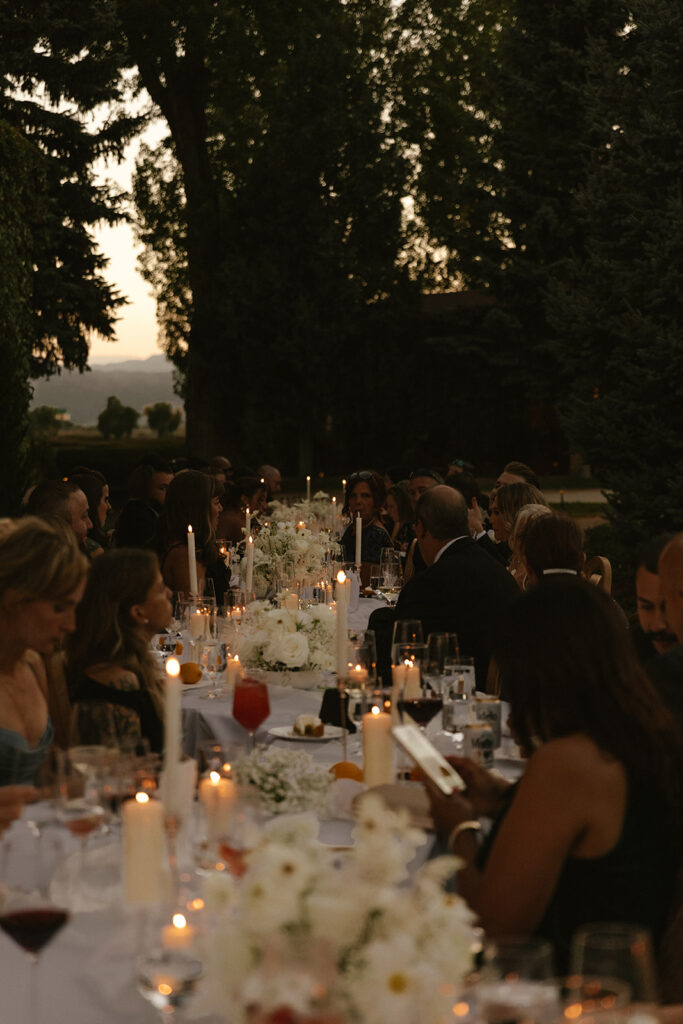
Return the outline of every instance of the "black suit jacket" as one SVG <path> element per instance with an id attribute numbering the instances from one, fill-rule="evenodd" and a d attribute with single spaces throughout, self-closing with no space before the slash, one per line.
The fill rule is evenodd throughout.
<path id="1" fill-rule="evenodd" d="M 375 629 L 378 649 L 378 660 L 386 682 L 390 678 L 391 636 L 394 621 L 398 619 L 418 619 L 422 622 L 425 640 L 430 632 L 444 631 L 457 633 L 461 654 L 475 658 L 478 688 L 484 688 L 488 670 L 491 628 L 508 605 L 519 596 L 520 591 L 512 576 L 470 537 L 463 537 L 451 544 L 434 565 L 428 567 L 404 586 L 394 611 L 379 609 L 371 616 L 369 626 Z"/>

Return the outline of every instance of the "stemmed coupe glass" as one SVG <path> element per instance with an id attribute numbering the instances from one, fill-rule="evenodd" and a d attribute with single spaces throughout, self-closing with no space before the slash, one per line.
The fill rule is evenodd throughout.
<path id="1" fill-rule="evenodd" d="M 254 670 L 248 670 L 245 676 L 235 682 L 233 702 L 233 718 L 247 730 L 248 736 L 247 748 L 249 752 L 253 751 L 256 731 L 259 727 L 270 715 L 270 705 L 267 685 L 263 674 Z"/>

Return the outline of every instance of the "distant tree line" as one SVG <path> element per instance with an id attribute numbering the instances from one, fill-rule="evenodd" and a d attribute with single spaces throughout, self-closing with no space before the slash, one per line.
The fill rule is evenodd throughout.
<path id="1" fill-rule="evenodd" d="M 581 452 L 607 485 L 630 538 L 683 523 L 681 400 L 681 98 L 683 11 L 661 0 L 548 0 L 461 0 L 448 4 L 416 0 L 298 0 L 294 3 L 119 0 L 44 0 L 38 4 L 0 2 L 0 61 L 5 76 L 0 118 L 29 142 L 49 220 L 23 224 L 18 252 L 39 252 L 17 342 L 32 373 L 85 364 L 87 330 L 110 334 L 121 298 L 106 286 L 86 228 L 97 217 L 122 216 L 121 197 L 92 185 L 94 153 L 117 152 L 141 123 L 125 113 L 132 68 L 169 131 L 158 147 L 141 152 L 135 184 L 135 226 L 144 248 L 143 269 L 157 296 L 159 323 L 184 396 L 190 452 L 252 458 L 264 452 L 284 464 L 347 465 L 380 455 L 441 459 L 445 453 L 501 461 L 512 455 L 545 464 Z M 79 100 L 54 117 L 24 98 L 46 83 L 52 100 Z M 87 128 L 86 114 L 105 101 L 113 114 L 99 129 Z M 457 291 L 463 301 L 439 305 L 434 296 Z M 14 148 L 17 167 L 28 156 Z"/>

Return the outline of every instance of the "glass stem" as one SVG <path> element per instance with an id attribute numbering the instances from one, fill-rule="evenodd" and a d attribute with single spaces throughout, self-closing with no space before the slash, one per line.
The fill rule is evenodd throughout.
<path id="1" fill-rule="evenodd" d="M 27 1007 L 28 1011 L 27 1024 L 38 1024 L 39 1001 L 38 996 L 38 956 L 35 954 L 29 954 L 29 970 L 27 974 L 28 980 L 28 986 Z"/>

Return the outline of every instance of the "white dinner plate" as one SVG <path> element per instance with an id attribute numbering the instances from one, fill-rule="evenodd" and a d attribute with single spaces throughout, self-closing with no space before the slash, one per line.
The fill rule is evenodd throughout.
<path id="1" fill-rule="evenodd" d="M 329 740 L 341 738 L 344 730 L 340 727 L 329 725 L 325 725 L 325 733 L 321 736 L 303 736 L 294 733 L 291 726 L 281 726 L 273 727 L 268 730 L 269 735 L 282 739 L 294 741 L 311 742 L 324 742 Z"/>

